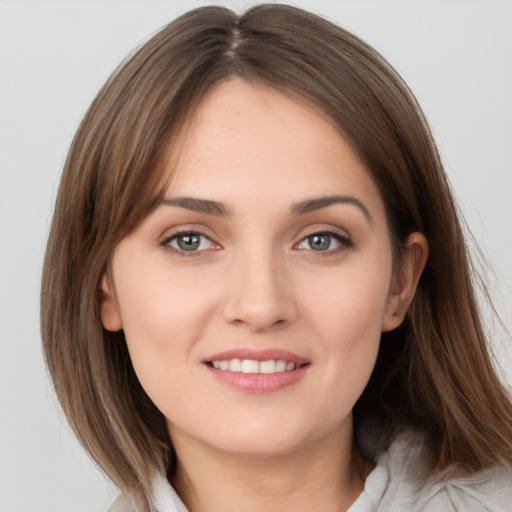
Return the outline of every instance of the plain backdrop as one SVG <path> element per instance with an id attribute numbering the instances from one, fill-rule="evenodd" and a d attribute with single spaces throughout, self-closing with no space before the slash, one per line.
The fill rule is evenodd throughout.
<path id="1" fill-rule="evenodd" d="M 88 512 L 105 510 L 116 493 L 74 439 L 59 411 L 43 362 L 39 334 L 39 281 L 46 237 L 62 165 L 73 134 L 90 101 L 112 70 L 132 49 L 181 12 L 209 2 L 160 0 L 116 1 L 46 1 L 0 0 L 0 359 L 0 512 Z M 301 0 L 293 3 L 324 15 L 351 30 L 376 47 L 397 68 L 420 101 L 430 121 L 462 211 L 484 256 L 490 290 L 505 327 L 492 324 L 493 342 L 506 379 L 512 381 L 512 354 L 507 345 L 512 327 L 512 7 L 511 1 L 429 0 L 385 1 Z M 220 2 L 239 11 L 255 2 L 230 1 Z"/>

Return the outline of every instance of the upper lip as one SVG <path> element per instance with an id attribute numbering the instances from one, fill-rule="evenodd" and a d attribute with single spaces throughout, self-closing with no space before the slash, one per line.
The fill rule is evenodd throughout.
<path id="1" fill-rule="evenodd" d="M 243 360 L 246 359 L 259 361 L 278 360 L 282 360 L 302 365 L 310 362 L 309 361 L 289 351 L 277 348 L 256 349 L 247 347 L 248 348 L 236 348 L 214 354 L 204 359 L 203 362 L 222 361 L 222 360 L 239 359 Z"/>

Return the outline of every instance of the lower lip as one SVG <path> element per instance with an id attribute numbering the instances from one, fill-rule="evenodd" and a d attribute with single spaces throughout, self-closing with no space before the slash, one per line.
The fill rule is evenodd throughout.
<path id="1" fill-rule="evenodd" d="M 215 378 L 233 388 L 247 392 L 261 394 L 273 392 L 295 384 L 303 378 L 309 365 L 305 365 L 298 369 L 270 374 L 250 374 L 216 369 L 208 365 L 205 365 Z"/>

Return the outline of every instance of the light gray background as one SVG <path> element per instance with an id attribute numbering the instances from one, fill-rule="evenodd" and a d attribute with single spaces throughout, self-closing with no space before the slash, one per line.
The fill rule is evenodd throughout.
<path id="1" fill-rule="evenodd" d="M 38 301 L 41 261 L 60 172 L 72 135 L 92 98 L 115 66 L 137 45 L 179 13 L 208 2 L 151 0 L 125 1 L 0 1 L 0 315 L 1 337 L 0 372 L 0 512 L 104 511 L 115 493 L 76 443 L 59 414 L 43 365 L 38 328 Z M 506 328 L 493 330 L 496 349 L 508 380 L 512 381 L 512 356 L 505 331 L 512 332 L 512 3 L 507 0 L 447 0 L 369 1 L 302 0 L 294 3 L 325 15 L 357 33 L 383 53 L 403 76 L 417 96 L 431 122 L 457 196 L 475 238 L 488 260 L 490 289 Z M 240 10 L 255 2 L 227 1 L 222 4 Z"/>

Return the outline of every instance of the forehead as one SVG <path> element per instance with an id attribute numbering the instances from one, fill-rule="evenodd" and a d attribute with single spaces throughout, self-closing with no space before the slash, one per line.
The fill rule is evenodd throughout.
<path id="1" fill-rule="evenodd" d="M 232 79 L 216 85 L 201 101 L 173 146 L 168 172 L 172 175 L 167 193 L 173 195 L 186 195 L 208 198 L 211 194 L 235 201 L 243 195 L 253 197 L 256 203 L 261 192 L 279 202 L 297 202 L 308 196 L 351 193 L 366 198 L 376 209 L 383 208 L 379 191 L 359 158 L 328 117 L 318 110 L 267 86 L 251 84 L 240 79 Z"/>

